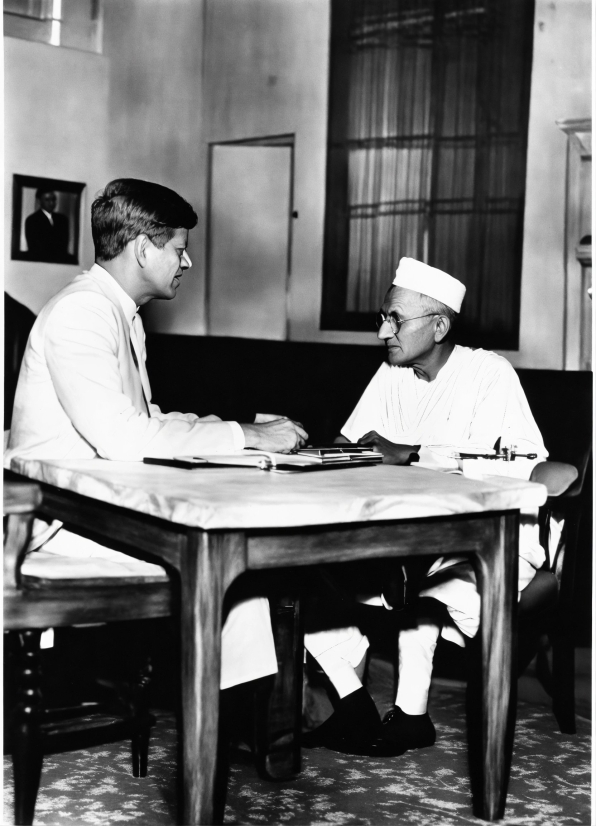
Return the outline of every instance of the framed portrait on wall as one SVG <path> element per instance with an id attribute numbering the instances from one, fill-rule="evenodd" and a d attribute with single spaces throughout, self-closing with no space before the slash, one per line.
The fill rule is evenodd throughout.
<path id="1" fill-rule="evenodd" d="M 81 201 L 85 184 L 83 183 L 15 174 L 13 178 L 13 200 L 11 256 L 12 260 L 24 260 L 51 263 L 61 263 L 77 265 L 79 262 Z"/>

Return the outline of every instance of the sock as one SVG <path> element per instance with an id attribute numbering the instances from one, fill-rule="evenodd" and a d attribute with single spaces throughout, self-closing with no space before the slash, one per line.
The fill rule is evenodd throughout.
<path id="1" fill-rule="evenodd" d="M 433 621 L 420 621 L 417 627 L 400 630 L 399 638 L 399 681 L 395 704 L 407 715 L 422 715 L 426 713 L 432 673 L 433 658 L 441 626 Z"/>

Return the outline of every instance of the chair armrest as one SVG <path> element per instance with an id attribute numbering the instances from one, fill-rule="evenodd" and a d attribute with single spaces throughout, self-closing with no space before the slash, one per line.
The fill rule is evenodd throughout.
<path id="1" fill-rule="evenodd" d="M 541 462 L 535 466 L 530 477 L 530 481 L 541 483 L 546 486 L 549 497 L 557 497 L 564 493 L 571 486 L 578 476 L 578 470 L 572 465 L 560 462 Z"/>
<path id="2" fill-rule="evenodd" d="M 560 462 L 542 462 L 536 465 L 532 472 L 530 480 L 544 484 L 548 492 L 548 498 L 546 504 L 540 508 L 538 521 L 539 527 L 539 542 L 546 551 L 550 546 L 550 527 L 551 516 L 555 511 L 559 514 L 564 513 L 568 517 L 579 508 L 580 501 L 577 496 L 572 493 L 567 497 L 566 492 L 571 489 L 579 474 L 575 466 Z M 544 567 L 556 571 L 558 564 L 557 553 L 554 559 L 550 559 L 548 552 Z"/>

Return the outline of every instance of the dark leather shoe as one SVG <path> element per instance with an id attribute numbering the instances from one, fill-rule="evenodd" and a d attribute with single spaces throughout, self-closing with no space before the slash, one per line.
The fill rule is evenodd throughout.
<path id="1" fill-rule="evenodd" d="M 365 744 L 353 744 L 342 741 L 336 745 L 335 750 L 348 754 L 380 758 L 394 757 L 402 755 L 407 751 L 427 747 L 433 745 L 436 739 L 436 732 L 428 713 L 421 715 L 406 715 L 399 707 L 395 706 L 388 711 L 383 720 L 381 736 Z"/>
<path id="2" fill-rule="evenodd" d="M 363 686 L 356 691 L 350 694 L 340 700 L 334 713 L 321 726 L 302 735 L 302 745 L 307 748 L 323 747 L 336 751 L 349 754 L 358 754 L 363 752 L 352 750 L 366 748 L 381 736 L 381 720 L 373 699 Z"/>
<path id="3" fill-rule="evenodd" d="M 436 730 L 428 714 L 416 715 L 406 715 L 399 706 L 395 706 L 388 711 L 383 720 L 381 737 L 388 749 L 392 749 L 395 755 L 402 754 L 407 751 L 432 746 L 436 740 Z"/>
<path id="4" fill-rule="evenodd" d="M 301 742 L 303 747 L 310 748 L 324 747 L 330 742 L 341 739 L 340 722 L 339 724 L 337 712 L 333 712 L 331 716 L 315 729 L 303 733 Z"/>

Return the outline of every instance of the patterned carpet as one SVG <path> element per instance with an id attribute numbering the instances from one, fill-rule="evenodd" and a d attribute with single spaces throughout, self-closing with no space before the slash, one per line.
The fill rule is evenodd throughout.
<path id="1" fill-rule="evenodd" d="M 225 822 L 240 824 L 415 824 L 419 826 L 458 826 L 483 823 L 472 815 L 466 747 L 463 686 L 444 681 L 434 681 L 430 711 L 438 732 L 437 746 L 397 758 L 373 759 L 342 756 L 320 749 L 304 752 L 302 774 L 294 780 L 273 783 L 258 779 L 249 754 L 238 752 L 231 769 Z M 46 757 L 34 824 L 58 826 L 131 823 L 146 826 L 175 823 L 176 734 L 172 714 L 157 712 L 158 721 L 152 736 L 148 777 L 137 781 L 130 775 L 129 745 L 124 742 Z M 586 825 L 590 823 L 590 722 L 579 718 L 577 736 L 561 735 L 548 707 L 519 702 L 514 756 L 504 823 L 527 826 Z M 4 823 L 13 823 L 11 758 L 5 758 L 5 796 Z M 381 678 L 373 695 L 382 711 L 388 696 Z"/>

